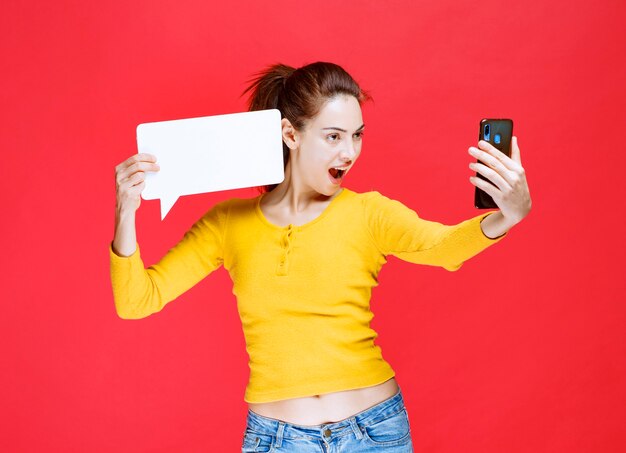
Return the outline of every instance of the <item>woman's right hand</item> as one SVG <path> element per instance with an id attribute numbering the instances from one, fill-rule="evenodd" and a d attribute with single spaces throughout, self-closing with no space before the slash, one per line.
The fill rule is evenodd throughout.
<path id="1" fill-rule="evenodd" d="M 156 162 L 156 156 L 145 153 L 140 153 L 132 156 L 115 167 L 116 191 L 116 207 L 118 211 L 123 211 L 134 212 L 139 208 L 141 201 L 141 193 L 145 187 L 145 171 L 159 171 L 160 167 Z"/>

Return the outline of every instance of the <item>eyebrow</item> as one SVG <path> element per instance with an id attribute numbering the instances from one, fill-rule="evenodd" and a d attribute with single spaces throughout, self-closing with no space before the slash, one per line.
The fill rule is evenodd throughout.
<path id="1" fill-rule="evenodd" d="M 346 132 L 348 131 L 337 127 L 328 127 L 326 128 L 322 128 L 322 130 L 337 130 L 342 132 Z M 354 132 L 357 132 L 363 129 L 364 128 L 364 124 L 363 124 Z"/>

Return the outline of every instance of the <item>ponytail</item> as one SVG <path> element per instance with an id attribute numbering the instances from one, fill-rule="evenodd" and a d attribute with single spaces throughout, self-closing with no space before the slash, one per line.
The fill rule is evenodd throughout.
<path id="1" fill-rule="evenodd" d="M 251 90 L 251 94 L 248 101 L 248 110 L 252 111 L 278 108 L 278 103 L 280 95 L 284 89 L 286 81 L 296 68 L 281 64 L 274 64 L 259 72 L 251 79 L 247 81 L 251 83 L 242 94 L 242 96 Z"/>

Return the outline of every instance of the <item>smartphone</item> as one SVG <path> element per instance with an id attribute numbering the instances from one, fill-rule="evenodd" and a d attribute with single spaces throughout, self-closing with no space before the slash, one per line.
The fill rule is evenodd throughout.
<path id="1" fill-rule="evenodd" d="M 509 157 L 511 156 L 511 146 L 513 127 L 513 121 L 510 119 L 483 119 L 480 121 L 479 136 L 479 140 L 483 140 L 489 143 Z M 474 203 L 476 208 L 482 209 L 491 208 L 498 208 L 492 197 L 480 188 L 475 187 Z M 489 183 L 495 186 L 494 184 L 480 173 L 476 172 L 476 176 Z M 487 166 L 484 162 L 476 161 Z"/>

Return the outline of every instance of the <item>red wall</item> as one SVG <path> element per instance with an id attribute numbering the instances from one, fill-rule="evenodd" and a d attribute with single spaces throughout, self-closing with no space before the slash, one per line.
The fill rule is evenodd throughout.
<path id="1" fill-rule="evenodd" d="M 275 61 L 297 66 L 322 59 L 343 65 L 376 99 L 362 110 L 367 128 L 361 159 L 344 184 L 355 191 L 377 190 L 412 207 L 424 218 L 452 224 L 475 215 L 467 147 L 476 144 L 479 120 L 484 117 L 513 117 L 533 202 L 531 214 L 511 231 L 509 237 L 464 264 L 458 273 L 391 260 L 382 272 L 372 303 L 380 344 L 404 391 L 417 452 L 626 452 L 626 361 L 624 257 L 625 75 L 625 9 L 623 1 L 486 1 L 292 2 L 123 1 L 91 2 L 63 0 L 54 2 L 4 1 L 0 18 L 0 117 L 1 276 L 3 371 L 0 375 L 0 446 L 11 452 L 173 452 L 238 451 L 247 416 L 243 393 L 248 376 L 245 346 L 228 275 L 223 268 L 156 314 L 140 321 L 122 320 L 115 313 L 109 279 L 108 245 L 114 232 L 114 166 L 136 151 L 135 128 L 138 123 L 244 111 L 244 99 L 239 97 L 252 73 Z M 182 197 L 162 223 L 157 201 L 144 201 L 138 213 L 138 236 L 146 265 L 158 260 L 214 202 L 233 196 L 255 196 L 252 190 Z"/>

